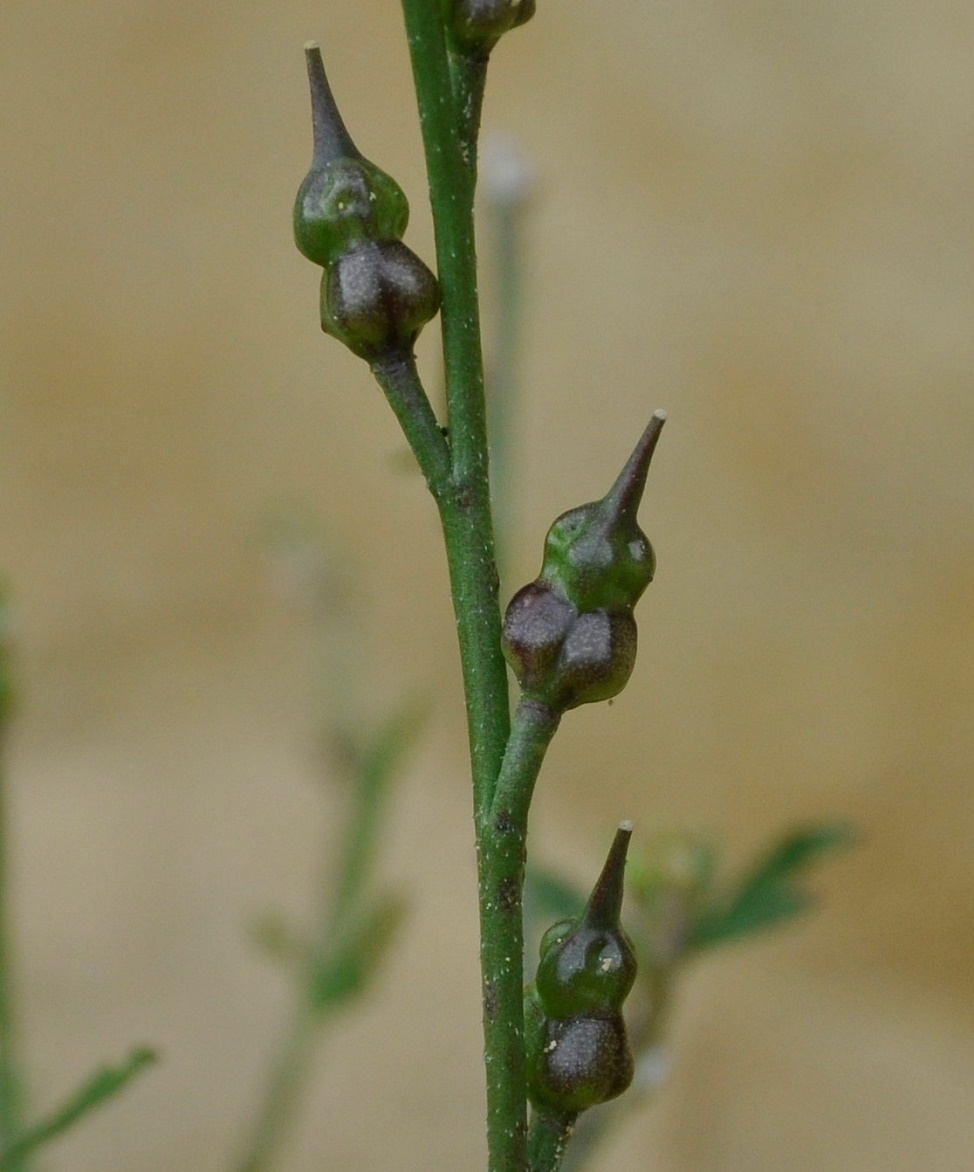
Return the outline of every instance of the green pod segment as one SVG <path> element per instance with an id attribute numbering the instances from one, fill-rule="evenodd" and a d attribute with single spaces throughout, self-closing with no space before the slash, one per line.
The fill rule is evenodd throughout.
<path id="1" fill-rule="evenodd" d="M 633 1079 L 633 1060 L 621 1009 L 636 979 L 637 965 L 634 947 L 620 922 L 625 860 L 633 825 L 621 823 L 600 876 L 581 917 L 554 925 L 542 938 L 540 960 L 534 984 L 525 991 L 525 1012 L 528 1097 L 537 1110 L 575 1113 L 620 1095 Z"/>
<path id="2" fill-rule="evenodd" d="M 346 250 L 367 241 L 401 239 L 408 223 L 409 209 L 405 195 L 394 179 L 361 154 L 348 132 L 331 91 L 318 45 L 311 41 L 305 49 L 311 99 L 314 148 L 311 168 L 299 187 L 294 206 L 294 236 L 299 250 L 309 259 L 322 266 L 329 266 Z"/>
<path id="3" fill-rule="evenodd" d="M 552 525 L 546 537 L 541 579 L 557 590 L 582 612 L 607 608 L 634 607 L 655 574 L 656 560 L 652 545 L 639 526 L 637 515 L 644 491 L 649 466 L 666 417 L 665 412 L 656 411 L 611 489 L 601 500 L 577 507 L 560 516 Z"/>
<path id="4" fill-rule="evenodd" d="M 543 565 L 539 577 L 516 593 L 506 609 L 503 626 L 503 650 L 524 693 L 562 711 L 586 703 L 610 699 L 623 690 L 634 668 L 638 634 L 632 610 L 654 575 L 657 561 L 650 542 L 638 525 L 637 515 L 649 467 L 666 415 L 657 410 L 609 492 L 602 499 L 571 510 L 555 520 L 546 537 Z"/>

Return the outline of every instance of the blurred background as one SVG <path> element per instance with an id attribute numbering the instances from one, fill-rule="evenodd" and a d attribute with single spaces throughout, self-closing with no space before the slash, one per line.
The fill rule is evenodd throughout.
<path id="1" fill-rule="evenodd" d="M 492 66 L 484 127 L 515 130 L 538 175 L 528 226 L 523 395 L 514 439 L 508 595 L 537 571 L 545 527 L 559 511 L 603 493 L 654 407 L 670 411 L 641 516 L 659 554 L 659 575 L 640 607 L 641 655 L 632 684 L 616 702 L 570 714 L 551 752 L 533 817 L 532 849 L 582 880 L 593 876 L 617 819 L 717 836 L 738 864 L 788 824 L 835 816 L 857 823 L 864 841 L 816 877 L 823 908 L 796 927 L 715 956 L 690 972 L 674 1008 L 671 1075 L 655 1105 L 624 1128 L 598 1164 L 606 1172 L 849 1172 L 966 1171 L 974 1151 L 974 331 L 974 9 L 961 2 L 611 4 L 539 1 L 537 18 L 501 43 Z M 265 908 L 305 911 L 337 801 L 321 788 L 314 748 L 314 655 L 305 624 L 271 589 L 257 534 L 270 507 L 293 500 L 321 515 L 356 584 L 348 611 L 362 627 L 355 668 L 372 719 L 414 687 L 433 695 L 433 722 L 397 793 L 382 872 L 409 892 L 413 913 L 368 1005 L 330 1035 L 288 1168 L 472 1169 L 482 1166 L 481 1072 L 471 825 L 453 629 L 433 508 L 367 369 L 317 328 L 317 273 L 290 241 L 290 203 L 311 156 L 302 42 L 317 37 L 357 145 L 402 182 L 414 209 L 406 242 L 432 260 L 431 229 L 399 7 L 379 0 L 189 5 L 182 0 L 9 0 L 0 11 L 0 249 L 0 570 L 15 591 L 23 703 L 8 756 L 19 997 L 35 1107 L 54 1106 L 92 1067 L 143 1041 L 158 1045 L 164 1061 L 49 1153 L 48 1169 L 228 1170 L 289 998 L 285 979 L 249 943 L 246 925 Z M 435 328 L 420 347 L 429 386 L 438 383 Z"/>

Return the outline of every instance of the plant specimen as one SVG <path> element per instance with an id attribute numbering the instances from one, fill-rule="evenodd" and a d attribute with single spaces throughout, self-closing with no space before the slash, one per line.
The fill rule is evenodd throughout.
<path id="1" fill-rule="evenodd" d="M 634 607 L 655 574 L 656 554 L 636 520 L 650 465 L 666 416 L 656 411 L 606 496 L 563 513 L 549 528 L 539 577 L 515 593 L 502 618 L 488 462 L 487 417 L 474 240 L 474 212 L 479 128 L 489 57 L 504 35 L 535 15 L 534 0 L 401 0 L 424 144 L 436 246 L 436 274 L 404 242 L 409 207 L 399 184 L 359 151 L 338 110 L 316 42 L 305 46 L 312 104 L 314 158 L 294 203 L 294 236 L 301 253 L 321 267 L 321 328 L 366 361 L 397 418 L 439 511 L 458 635 L 467 717 L 479 883 L 484 1052 L 486 1075 L 488 1172 L 546 1172 L 560 1167 L 577 1117 L 589 1107 L 620 1095 L 631 1082 L 635 1067 L 621 1005 L 636 982 L 636 953 L 620 922 L 629 823 L 619 827 L 603 873 L 582 912 L 550 929 L 544 936 L 537 975 L 525 998 L 523 905 L 529 808 L 543 759 L 565 713 L 582 704 L 611 699 L 621 691 L 633 672 L 638 644 Z M 417 367 L 413 347 L 419 332 L 439 312 L 446 391 L 446 415 L 438 418 Z M 685 937 L 656 968 L 665 971 L 706 937 L 706 915 L 694 921 L 687 912 Z M 712 939 L 734 934 L 732 909 L 709 906 Z M 751 928 L 776 918 L 768 904 L 752 909 Z M 788 886 L 785 865 L 766 886 L 780 895 Z M 508 665 L 521 691 L 512 715 L 508 693 Z M 839 832 L 825 831 L 819 849 L 838 840 Z"/>

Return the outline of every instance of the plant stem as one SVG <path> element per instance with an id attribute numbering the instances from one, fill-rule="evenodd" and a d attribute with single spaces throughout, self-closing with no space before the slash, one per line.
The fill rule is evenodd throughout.
<path id="1" fill-rule="evenodd" d="M 371 369 L 393 410 L 422 471 L 433 496 L 438 500 L 444 495 L 451 474 L 450 455 L 448 446 L 418 375 L 414 355 L 397 355 L 391 358 L 373 363 Z"/>
<path id="2" fill-rule="evenodd" d="M 464 681 L 476 811 L 486 810 L 503 755 L 509 729 L 506 665 L 500 647 L 501 626 L 488 475 L 488 456 L 473 214 L 474 179 L 462 151 L 439 0 L 402 0 L 425 150 L 442 300 L 441 313 L 453 490 L 439 501 L 450 573 Z"/>
<path id="3" fill-rule="evenodd" d="M 529 1172 L 557 1172 L 561 1166 L 567 1144 L 572 1134 L 577 1117 L 576 1113 L 543 1114 L 533 1111 L 528 1143 L 529 1159 Z"/>
<path id="4" fill-rule="evenodd" d="M 292 1121 L 300 1105 L 308 1073 L 326 1016 L 322 1011 L 315 1011 L 310 1003 L 310 996 L 302 992 L 302 998 L 293 1011 L 290 1027 L 273 1066 L 261 1107 L 253 1121 L 244 1154 L 236 1166 L 238 1172 L 263 1172 L 272 1167 L 290 1130 Z"/>
<path id="5" fill-rule="evenodd" d="M 528 810 L 535 780 L 561 715 L 544 705 L 522 701 L 510 726 L 506 667 L 501 650 L 501 623 L 488 475 L 488 457 L 473 215 L 476 123 L 458 113 L 461 86 L 454 90 L 439 0 L 402 0 L 425 149 L 442 299 L 442 328 L 452 474 L 451 491 L 439 499 L 464 678 L 473 783 L 478 855 L 484 1043 L 487 1091 L 488 1172 L 525 1172 L 527 1159 L 523 1021 L 523 946 L 522 895 Z"/>
<path id="6" fill-rule="evenodd" d="M 489 815 L 477 820 L 484 1036 L 487 1083 L 487 1124 L 490 1172 L 519 1172 L 526 1167 L 526 1126 L 523 985 L 523 930 L 522 901 L 528 814 L 533 789 L 547 749 L 559 723 L 560 713 L 536 701 L 522 699 L 515 713 L 511 733 Z"/>
<path id="7" fill-rule="evenodd" d="M 20 1107 L 20 1081 L 12 987 L 12 977 L 9 932 L 9 915 L 10 907 L 8 846 L 9 840 L 6 782 L 3 759 L 6 724 L 5 714 L 0 712 L 0 1150 L 6 1149 L 19 1135 L 21 1128 Z M 24 1172 L 28 1162 L 26 1158 L 12 1157 L 9 1163 L 10 1172 Z"/>

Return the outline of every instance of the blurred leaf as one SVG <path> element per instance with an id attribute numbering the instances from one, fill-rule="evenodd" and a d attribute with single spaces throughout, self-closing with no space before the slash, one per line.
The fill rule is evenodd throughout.
<path id="1" fill-rule="evenodd" d="M 544 922 L 545 929 L 555 922 L 580 915 L 586 903 L 587 895 L 582 889 L 552 870 L 541 865 L 531 864 L 527 870 L 524 893 L 525 903 L 531 907 L 532 917 Z"/>
<path id="2" fill-rule="evenodd" d="M 556 922 L 578 916 L 585 906 L 587 894 L 553 870 L 531 862 L 526 871 L 524 891 L 524 919 L 529 953 L 534 951 L 544 932 Z"/>
<path id="3" fill-rule="evenodd" d="M 156 1060 L 156 1053 L 146 1047 L 134 1051 L 122 1065 L 103 1069 L 95 1073 L 60 1109 L 43 1121 L 30 1127 L 0 1154 L 0 1172 L 13 1167 L 27 1155 L 67 1130 L 83 1116 L 117 1093 L 146 1066 Z"/>
<path id="4" fill-rule="evenodd" d="M 308 941 L 295 930 L 280 913 L 268 912 L 256 918 L 249 928 L 248 935 L 254 944 L 267 956 L 286 965 L 301 965 L 307 960 L 309 946 Z"/>
<path id="5" fill-rule="evenodd" d="M 398 893 L 388 893 L 376 901 L 370 910 L 345 932 L 343 940 L 336 951 L 326 958 L 313 978 L 312 999 L 317 1008 L 332 1008 L 362 994 L 390 951 L 406 912 L 406 902 Z"/>
<path id="6" fill-rule="evenodd" d="M 407 700 L 385 721 L 363 753 L 360 767 L 362 784 L 372 790 L 383 790 L 402 765 L 407 753 L 414 745 L 427 722 L 429 706 L 425 697 L 414 697 Z"/>
<path id="7" fill-rule="evenodd" d="M 689 950 L 698 950 L 745 936 L 788 920 L 814 905 L 814 897 L 797 883 L 807 869 L 829 854 L 849 846 L 856 838 L 853 828 L 845 824 L 824 824 L 795 830 L 785 835 L 757 864 L 729 896 L 703 910 L 694 923 L 688 944 Z"/>

